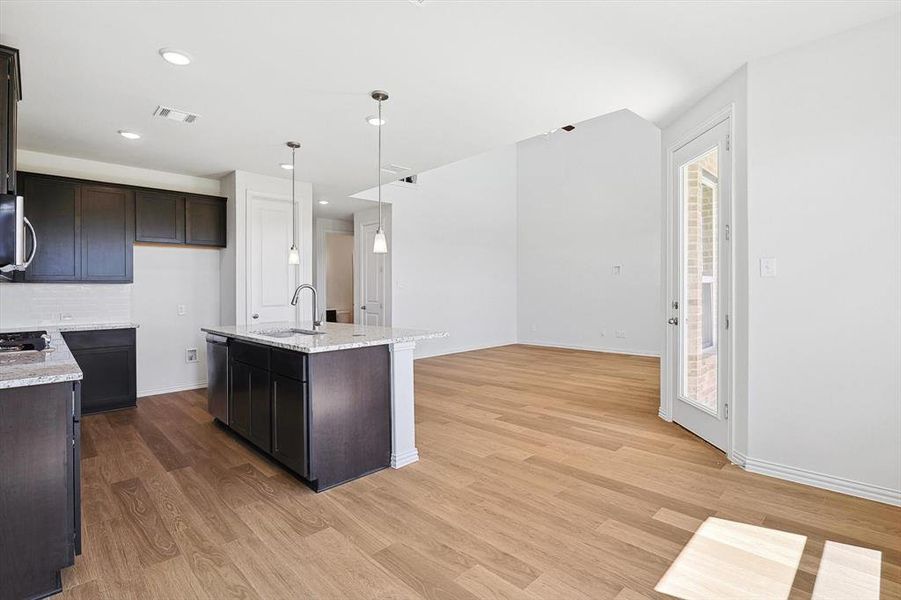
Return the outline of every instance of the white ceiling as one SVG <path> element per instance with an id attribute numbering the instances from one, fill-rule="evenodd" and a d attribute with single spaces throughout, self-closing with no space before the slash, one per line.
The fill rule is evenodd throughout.
<path id="1" fill-rule="evenodd" d="M 391 2 L 118 2 L 0 2 L 0 42 L 21 49 L 24 99 L 20 106 L 20 146 L 28 149 L 201 176 L 217 176 L 235 169 L 289 177 L 277 164 L 290 158 L 284 141 L 300 140 L 298 179 L 313 182 L 316 196 L 329 198 L 337 211 L 347 195 L 374 185 L 376 129 L 363 121 L 376 108 L 368 93 L 373 89 L 387 89 L 384 163 L 398 163 L 418 172 L 624 107 L 662 125 L 748 60 L 897 12 L 899 2 L 828 1 L 760 2 L 451 2 L 398 0 Z M 151 117 L 158 103 L 194 111 L 202 116 L 190 126 Z M 156 52 L 163 47 L 183 48 L 195 61 L 182 69 L 165 63 Z M 144 134 L 139 142 L 128 142 L 115 133 L 128 128 Z"/>

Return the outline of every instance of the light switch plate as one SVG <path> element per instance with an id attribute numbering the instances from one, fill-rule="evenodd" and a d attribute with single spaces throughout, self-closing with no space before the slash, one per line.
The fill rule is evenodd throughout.
<path id="1" fill-rule="evenodd" d="M 184 316 L 186 313 L 186 305 L 182 304 L 178 304 L 180 305 L 177 305 L 177 312 L 178 316 Z"/>
<path id="2" fill-rule="evenodd" d="M 760 277 L 776 277 L 776 259 L 772 257 L 761 257 L 759 260 L 759 265 Z"/>

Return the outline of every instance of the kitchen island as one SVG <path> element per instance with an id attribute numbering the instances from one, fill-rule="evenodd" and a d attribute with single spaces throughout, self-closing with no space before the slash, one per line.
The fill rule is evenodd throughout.
<path id="1" fill-rule="evenodd" d="M 312 324 L 268 323 L 247 326 L 202 327 L 208 334 L 208 393 L 210 413 L 221 423 L 302 478 L 316 491 L 321 491 L 387 467 L 400 468 L 419 459 L 415 443 L 413 377 L 413 353 L 416 341 L 444 337 L 447 333 L 346 324 L 327 323 L 317 328 L 315 334 L 300 332 L 313 330 Z"/>

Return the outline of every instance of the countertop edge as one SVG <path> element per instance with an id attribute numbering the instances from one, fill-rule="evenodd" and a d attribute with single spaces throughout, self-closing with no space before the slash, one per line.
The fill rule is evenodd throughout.
<path id="1" fill-rule="evenodd" d="M 400 335 L 396 337 L 331 344 L 327 346 L 319 347 L 304 346 L 280 341 L 285 338 L 269 338 L 256 334 L 226 331 L 215 327 L 200 327 L 201 331 L 221 336 L 306 354 L 312 354 L 376 346 L 419 341 L 423 340 L 445 338 L 449 336 L 449 332 L 439 331 L 405 335 Z"/>

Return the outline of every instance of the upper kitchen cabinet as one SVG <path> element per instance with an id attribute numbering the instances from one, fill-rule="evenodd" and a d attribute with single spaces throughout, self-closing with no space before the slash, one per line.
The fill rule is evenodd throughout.
<path id="1" fill-rule="evenodd" d="M 134 192 L 126 188 L 110 186 L 84 185 L 81 191 L 81 234 L 82 280 L 101 282 L 131 282 L 133 278 L 133 245 L 135 237 Z"/>
<path id="2" fill-rule="evenodd" d="M 0 189 L 0 193 L 13 193 L 17 192 L 16 171 L 17 123 L 17 104 L 21 97 L 21 81 L 19 57 L 18 49 L 0 45 L 0 133 Z"/>
<path id="3" fill-rule="evenodd" d="M 187 197 L 185 205 L 185 240 L 187 244 L 226 247 L 227 243 L 226 230 L 226 214 L 227 204 L 224 198 L 191 195 Z"/>
<path id="4" fill-rule="evenodd" d="M 136 242 L 147 242 L 177 244 L 185 244 L 185 195 L 179 193 L 139 190 L 135 192 Z"/>
<path id="5" fill-rule="evenodd" d="M 62 282 L 79 281 L 81 277 L 82 256 L 81 239 L 81 202 L 82 186 L 75 182 L 64 179 L 19 173 L 19 191 L 26 199 L 26 209 L 27 215 L 34 228 L 38 241 L 38 247 L 33 261 L 26 271 L 16 273 L 17 278 L 29 282 Z M 29 234 L 26 244 L 29 249 L 33 242 Z"/>

